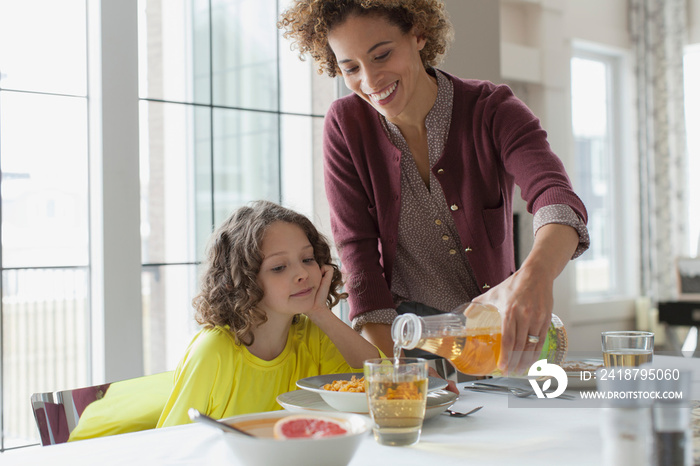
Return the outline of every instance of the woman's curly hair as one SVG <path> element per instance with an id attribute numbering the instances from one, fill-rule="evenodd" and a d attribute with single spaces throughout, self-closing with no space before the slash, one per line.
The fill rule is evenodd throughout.
<path id="1" fill-rule="evenodd" d="M 229 325 L 237 343 L 250 345 L 254 342 L 253 329 L 267 321 L 266 313 L 256 307 L 263 297 L 263 291 L 258 284 L 257 278 L 263 259 L 261 249 L 264 236 L 270 225 L 279 221 L 297 225 L 303 230 L 314 250 L 314 257 L 319 266 L 330 265 L 334 269 L 327 302 L 330 309 L 348 294 L 341 292 L 342 278 L 340 270 L 331 260 L 331 251 L 327 240 L 304 215 L 268 201 L 256 201 L 247 206 L 241 207 L 219 226 L 210 239 L 208 245 L 204 272 L 201 278 L 200 292 L 193 300 L 196 321 L 208 327 Z"/>
<path id="2" fill-rule="evenodd" d="M 439 64 L 446 53 L 453 38 L 453 30 L 443 3 L 439 0 L 296 0 L 293 5 L 281 15 L 278 28 L 285 29 L 284 37 L 292 39 L 292 49 L 297 48 L 302 61 L 306 52 L 313 58 L 319 67 L 319 75 L 324 72 L 333 77 L 340 72 L 335 55 L 328 43 L 328 33 L 337 25 L 342 23 L 351 15 L 380 15 L 392 24 L 398 26 L 404 34 L 417 30 L 427 41 L 420 53 L 424 67 L 428 68 Z"/>

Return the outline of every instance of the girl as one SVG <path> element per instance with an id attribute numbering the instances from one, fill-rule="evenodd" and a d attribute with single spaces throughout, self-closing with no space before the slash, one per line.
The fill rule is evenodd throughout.
<path id="1" fill-rule="evenodd" d="M 305 216 L 267 201 L 258 201 L 247 207 L 240 208 L 221 225 L 211 238 L 200 292 L 193 301 L 197 321 L 205 327 L 194 337 L 175 372 L 173 389 L 156 427 L 189 423 L 188 408 L 194 408 L 217 419 L 239 414 L 282 409 L 275 401 L 278 395 L 295 389 L 296 380 L 321 374 L 349 372 L 362 368 L 364 360 L 381 356 L 379 351 L 332 313 L 330 309 L 347 295 L 340 293 L 341 274 L 337 266 L 331 262 L 330 249 L 326 240 Z"/>

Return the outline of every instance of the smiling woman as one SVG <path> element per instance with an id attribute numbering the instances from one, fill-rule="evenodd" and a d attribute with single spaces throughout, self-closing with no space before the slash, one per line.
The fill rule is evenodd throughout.
<path id="1" fill-rule="evenodd" d="M 326 116 L 324 131 L 324 175 L 333 232 L 348 280 L 350 315 L 355 328 L 389 355 L 393 348 L 389 328 L 396 315 L 407 312 L 427 314 L 443 313 L 471 300 L 494 304 L 505 313 L 500 368 L 517 369 L 526 344 L 541 350 L 553 306 L 553 282 L 570 259 L 581 254 L 588 246 L 585 206 L 574 192 L 560 159 L 553 153 L 538 120 L 507 86 L 460 78 L 436 69 L 450 42 L 452 32 L 443 2 L 436 0 L 295 0 L 278 23 L 302 54 L 308 53 L 330 77 L 339 73 L 353 94 L 336 100 Z M 513 196 L 517 185 L 535 217 L 535 245 L 519 271 L 515 267 L 513 243 Z"/>

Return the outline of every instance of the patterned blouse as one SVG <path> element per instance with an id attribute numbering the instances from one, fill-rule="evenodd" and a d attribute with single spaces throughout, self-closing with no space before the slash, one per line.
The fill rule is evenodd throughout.
<path id="1" fill-rule="evenodd" d="M 396 258 L 392 275 L 391 289 L 396 307 L 403 301 L 415 301 L 442 311 L 447 312 L 480 294 L 475 277 L 466 254 L 460 244 L 458 233 L 440 184 L 430 170 L 429 188 L 421 177 L 407 143 L 398 127 L 381 116 L 384 129 L 392 142 L 401 152 L 401 201 Z M 432 70 L 437 78 L 438 92 L 435 104 L 428 114 L 425 122 L 428 135 L 429 162 L 431 167 L 437 162 L 443 151 L 450 127 L 454 92 L 452 82 L 438 70 Z M 579 235 L 579 244 L 572 258 L 576 258 L 588 248 L 590 242 L 586 226 L 568 205 L 550 205 L 542 208 L 535 213 L 533 225 L 534 234 L 542 226 L 551 223 L 563 224 L 575 228 Z M 359 331 L 365 323 L 391 324 L 398 314 L 393 308 L 366 312 L 353 319 L 353 328 Z"/>

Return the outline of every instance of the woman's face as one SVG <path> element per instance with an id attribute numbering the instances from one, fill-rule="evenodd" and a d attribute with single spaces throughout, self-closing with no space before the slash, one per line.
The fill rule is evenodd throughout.
<path id="1" fill-rule="evenodd" d="M 332 29 L 328 36 L 329 44 L 334 53 L 346 85 L 351 90 L 390 120 L 397 117 L 409 106 L 416 91 L 421 74 L 425 72 L 420 56 L 420 50 L 425 46 L 425 39 L 412 33 L 404 34 L 398 27 L 379 15 L 365 16 L 354 15 Z"/>

